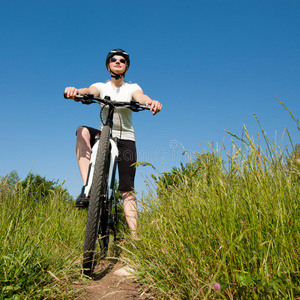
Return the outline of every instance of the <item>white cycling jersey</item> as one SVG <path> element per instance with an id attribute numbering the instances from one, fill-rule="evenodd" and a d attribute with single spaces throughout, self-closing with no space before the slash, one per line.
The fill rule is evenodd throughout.
<path id="1" fill-rule="evenodd" d="M 122 102 L 129 102 L 133 100 L 133 93 L 138 90 L 142 90 L 140 86 L 135 83 L 131 83 L 124 81 L 122 85 L 118 88 L 114 88 L 110 80 L 105 83 L 99 82 L 91 85 L 94 86 L 98 89 L 101 99 L 108 95 L 112 100 Z M 113 120 L 113 128 L 112 133 L 113 137 L 117 137 L 121 139 L 135 141 L 135 135 L 133 126 L 132 121 L 132 110 L 126 108 L 119 107 L 115 109 Z M 105 107 L 102 112 L 102 118 L 105 123 L 109 108 Z M 101 130 L 101 125 L 99 129 Z"/>

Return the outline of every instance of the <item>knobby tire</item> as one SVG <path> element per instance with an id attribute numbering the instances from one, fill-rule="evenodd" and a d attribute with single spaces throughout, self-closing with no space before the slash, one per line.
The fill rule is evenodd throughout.
<path id="1" fill-rule="evenodd" d="M 101 257 L 105 257 L 107 253 L 108 249 L 109 239 L 109 234 L 110 228 L 109 224 L 110 216 L 111 211 L 109 207 L 111 205 L 111 201 L 109 199 L 105 204 L 101 211 L 100 221 L 99 232 L 100 239 L 99 240 L 100 247 L 101 253 Z"/>
<path id="2" fill-rule="evenodd" d="M 108 221 L 106 205 L 107 201 L 105 201 L 109 168 L 110 156 L 110 130 L 109 126 L 104 126 L 101 133 L 94 170 L 94 174 L 92 183 L 87 217 L 85 237 L 84 245 L 83 264 L 84 272 L 88 274 L 93 271 L 95 264 L 95 251 L 100 228 L 100 234 L 106 231 L 107 223 Z M 107 250 L 106 239 L 105 237 L 100 240 L 101 252 Z"/>

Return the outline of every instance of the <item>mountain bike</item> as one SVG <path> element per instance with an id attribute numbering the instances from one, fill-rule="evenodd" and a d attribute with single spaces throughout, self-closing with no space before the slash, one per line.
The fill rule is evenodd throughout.
<path id="1" fill-rule="evenodd" d="M 100 256 L 104 258 L 107 253 L 109 241 L 110 230 L 112 230 L 116 241 L 117 208 L 115 198 L 115 191 L 114 186 L 118 152 L 117 143 L 117 139 L 112 137 L 113 118 L 116 108 L 120 107 L 130 109 L 136 112 L 151 108 L 135 101 L 125 102 L 113 101 L 107 96 L 103 99 L 90 94 L 80 95 L 78 94 L 75 99 L 80 101 L 85 104 L 99 103 L 101 107 L 100 114 L 101 121 L 102 111 L 104 107 L 108 107 L 108 113 L 105 122 L 102 127 L 101 132 L 96 138 L 96 142 L 92 148 L 90 161 L 87 181 L 84 190 L 85 197 L 89 200 L 84 244 L 83 263 L 84 274 L 90 274 L 94 269 L 96 261 L 95 257 L 97 241 L 98 239 L 100 246 Z M 112 214 L 112 207 L 114 201 L 116 211 Z"/>

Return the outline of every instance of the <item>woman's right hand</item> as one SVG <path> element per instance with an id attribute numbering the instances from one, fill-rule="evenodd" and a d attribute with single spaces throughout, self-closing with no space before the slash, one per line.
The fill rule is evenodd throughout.
<path id="1" fill-rule="evenodd" d="M 65 90 L 64 94 L 65 98 L 66 98 L 70 99 L 68 98 L 74 99 L 74 98 L 78 93 L 78 89 L 77 89 L 74 87 L 66 87 Z M 79 101 L 78 99 L 77 101 Z"/>

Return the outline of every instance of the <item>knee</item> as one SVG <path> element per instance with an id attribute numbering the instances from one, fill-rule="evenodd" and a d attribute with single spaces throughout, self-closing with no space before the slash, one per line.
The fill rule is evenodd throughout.
<path id="1" fill-rule="evenodd" d="M 123 201 L 128 201 L 135 200 L 135 195 L 133 191 L 121 191 Z"/>
<path id="2" fill-rule="evenodd" d="M 81 139 L 88 140 L 90 139 L 90 135 L 89 130 L 85 127 L 82 126 L 78 127 L 78 128 L 76 132 L 77 138 Z"/>

